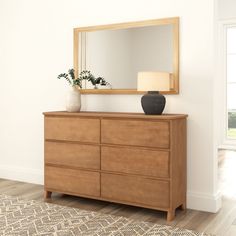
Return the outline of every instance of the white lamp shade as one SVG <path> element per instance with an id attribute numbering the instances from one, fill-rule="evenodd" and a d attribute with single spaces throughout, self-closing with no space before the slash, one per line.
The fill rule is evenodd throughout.
<path id="1" fill-rule="evenodd" d="M 138 86 L 137 90 L 140 91 L 169 91 L 170 89 L 170 73 L 166 72 L 139 72 L 138 75 Z"/>

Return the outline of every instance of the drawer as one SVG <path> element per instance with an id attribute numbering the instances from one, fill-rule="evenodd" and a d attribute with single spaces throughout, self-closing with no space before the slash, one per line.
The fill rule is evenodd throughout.
<path id="1" fill-rule="evenodd" d="M 146 175 L 157 177 L 169 177 L 169 151 L 159 151 L 155 150 L 141 149 L 122 147 L 114 147 L 102 146 L 101 149 L 101 169 L 108 171 L 120 172 L 133 174 Z"/>
<path id="2" fill-rule="evenodd" d="M 75 195 L 79 195 L 100 196 L 100 173 L 91 171 L 74 170 L 72 169 L 53 167 L 49 166 L 45 166 L 45 185 L 47 189 L 56 191 L 61 192 L 70 193 L 74 193 Z"/>
<path id="3" fill-rule="evenodd" d="M 100 120 L 98 119 L 89 118 L 67 117 L 45 117 L 45 139 L 62 140 L 76 141 L 87 142 L 99 143 L 100 141 Z"/>
<path id="4" fill-rule="evenodd" d="M 100 146 L 90 145 L 84 145 L 75 143 L 71 143 L 55 142 L 46 141 L 45 144 L 45 163 L 48 163 L 62 165 L 77 167 L 93 169 L 100 169 Z"/>
<path id="5" fill-rule="evenodd" d="M 169 148 L 170 131 L 169 130 L 169 121 L 153 121 L 133 120 L 103 119 L 101 122 L 101 139 L 102 143 L 113 144 L 130 145 L 150 147 Z"/>
<path id="6" fill-rule="evenodd" d="M 150 206 L 158 208 L 169 208 L 169 181 L 162 181 L 146 178 L 121 175 L 106 174 L 102 173 L 101 176 L 101 196 L 108 199 L 113 200 L 111 199 L 122 201 L 129 203 L 132 202 L 136 203 Z"/>

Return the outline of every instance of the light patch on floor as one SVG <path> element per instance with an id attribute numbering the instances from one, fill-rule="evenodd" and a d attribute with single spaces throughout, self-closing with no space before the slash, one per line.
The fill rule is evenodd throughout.
<path id="1" fill-rule="evenodd" d="M 221 191 L 223 196 L 232 199 L 236 199 L 236 151 L 224 150 L 220 150 L 219 153 L 219 179 Z"/>

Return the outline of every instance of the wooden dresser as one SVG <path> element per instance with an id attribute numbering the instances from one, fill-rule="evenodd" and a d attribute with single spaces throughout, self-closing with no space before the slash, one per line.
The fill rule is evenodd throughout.
<path id="1" fill-rule="evenodd" d="M 157 116 L 147 115 L 136 113 L 119 113 L 85 112 L 74 113 L 60 112 L 45 112 L 45 198 L 50 198 L 52 192 L 56 192 L 126 204 L 165 211 L 167 211 L 167 220 L 172 220 L 175 215 L 175 210 L 178 206 L 185 210 L 186 204 L 186 121 L 187 115 L 167 114 Z"/>

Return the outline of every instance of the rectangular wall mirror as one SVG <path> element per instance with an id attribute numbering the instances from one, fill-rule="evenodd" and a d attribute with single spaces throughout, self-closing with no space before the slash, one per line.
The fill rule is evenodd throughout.
<path id="1" fill-rule="evenodd" d="M 179 94 L 179 17 L 174 18 L 170 18 L 150 20 L 108 25 L 74 28 L 74 67 L 76 77 L 82 70 L 89 70 L 96 77 L 102 77 L 111 85 L 105 86 L 99 86 L 95 89 L 90 82 L 83 82 L 83 88 L 80 93 L 101 94 L 138 94 L 143 92 L 137 91 L 137 78 L 138 72 L 147 71 L 154 71 L 167 72 L 171 74 L 170 79 L 170 90 L 161 92 L 164 94 Z"/>

